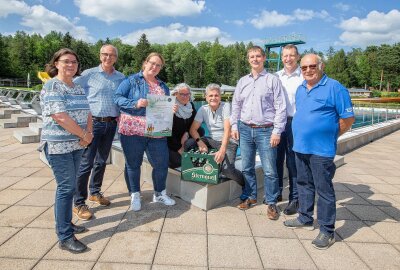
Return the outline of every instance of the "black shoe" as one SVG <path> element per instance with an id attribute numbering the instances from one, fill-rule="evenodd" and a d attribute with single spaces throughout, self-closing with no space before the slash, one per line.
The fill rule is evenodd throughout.
<path id="1" fill-rule="evenodd" d="M 64 250 L 67 250 L 73 253 L 80 253 L 84 252 L 87 248 L 87 246 L 78 240 L 74 237 L 74 236 L 66 240 L 62 241 L 59 242 L 59 247 Z"/>
<path id="2" fill-rule="evenodd" d="M 287 215 L 292 215 L 296 214 L 299 206 L 298 200 L 292 200 L 287 206 L 284 210 L 284 214 Z"/>
<path id="3" fill-rule="evenodd" d="M 79 226 L 72 223 L 71 222 L 72 229 L 73 227 L 74 234 L 78 234 L 82 233 L 86 231 L 86 228 L 83 226 Z"/>

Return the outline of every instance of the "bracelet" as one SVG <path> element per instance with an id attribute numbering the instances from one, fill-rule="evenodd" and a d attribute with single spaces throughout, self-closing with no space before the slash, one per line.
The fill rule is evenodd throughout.
<path id="1" fill-rule="evenodd" d="M 83 135 L 79 137 L 81 137 L 83 140 L 87 134 L 86 130 L 83 130 Z"/>

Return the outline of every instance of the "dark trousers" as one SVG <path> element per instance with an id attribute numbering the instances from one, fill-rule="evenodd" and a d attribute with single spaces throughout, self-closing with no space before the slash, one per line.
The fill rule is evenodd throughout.
<path id="1" fill-rule="evenodd" d="M 317 219 L 320 226 L 320 231 L 329 235 L 334 233 L 336 214 L 336 202 L 335 193 L 332 181 L 336 170 L 336 167 L 333 161 L 333 158 L 325 157 L 309 154 L 296 153 L 297 179 L 297 184 L 299 195 L 299 208 L 298 210 L 300 223 L 313 223 L 313 216 L 315 196 L 317 191 L 318 196 L 317 207 Z"/>
<path id="2" fill-rule="evenodd" d="M 88 196 L 88 188 L 89 176 L 90 178 L 89 188 L 91 196 L 100 193 L 106 166 L 106 162 L 109 155 L 116 130 L 117 125 L 117 121 L 107 122 L 101 122 L 94 120 L 93 123 L 93 135 L 94 137 L 89 147 L 84 150 L 81 161 L 79 170 L 77 176 L 77 181 L 74 202 L 75 206 L 83 205 Z"/>
<path id="3" fill-rule="evenodd" d="M 285 130 L 281 135 L 281 139 L 277 149 L 277 159 L 276 163 L 279 182 L 279 186 L 280 194 L 282 194 L 283 188 L 283 182 L 284 162 L 286 157 L 286 166 L 288 170 L 289 178 L 289 201 L 298 200 L 298 196 L 297 185 L 296 181 L 297 177 L 296 163 L 295 152 L 292 150 L 293 146 L 292 120 L 293 119 L 288 117 L 286 125 Z"/>

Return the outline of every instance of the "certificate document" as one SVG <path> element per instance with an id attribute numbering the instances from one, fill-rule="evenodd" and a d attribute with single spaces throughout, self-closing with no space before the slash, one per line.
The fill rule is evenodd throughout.
<path id="1" fill-rule="evenodd" d="M 145 136 L 171 136 L 172 132 L 173 116 L 173 106 L 175 103 L 175 98 L 177 97 L 172 96 L 156 95 L 148 94 L 147 97 L 148 105 L 146 108 L 146 119 Z"/>

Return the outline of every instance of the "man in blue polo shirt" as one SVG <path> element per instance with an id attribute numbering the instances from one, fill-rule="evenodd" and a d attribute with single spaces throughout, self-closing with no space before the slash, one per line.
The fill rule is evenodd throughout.
<path id="1" fill-rule="evenodd" d="M 299 198 L 299 218 L 284 221 L 285 226 L 293 228 L 302 228 L 313 230 L 313 216 L 315 192 L 319 195 L 317 203 L 317 217 L 320 228 L 320 233 L 312 242 L 314 247 L 320 249 L 326 249 L 335 242 L 334 232 L 336 216 L 335 193 L 332 181 L 336 168 L 334 161 L 337 145 L 337 138 L 348 130 L 354 122 L 354 117 L 351 100 L 347 89 L 338 82 L 326 76 L 323 71 L 324 65 L 320 57 L 314 54 L 307 54 L 302 58 L 300 67 L 305 81 L 298 88 L 296 95 L 296 111 L 292 124 L 294 143 L 293 149 L 296 153 L 297 183 Z"/>
<path id="2" fill-rule="evenodd" d="M 104 44 L 100 50 L 100 59 L 101 63 L 99 66 L 83 71 L 82 76 L 75 78 L 74 83 L 78 84 L 84 88 L 86 93 L 92 115 L 93 123 L 93 141 L 85 150 L 82 157 L 78 174 L 74 203 L 73 213 L 80 219 L 87 220 L 91 218 L 92 214 L 85 202 L 88 196 L 88 183 L 90 175 L 89 189 L 90 193 L 89 200 L 101 206 L 109 206 L 110 200 L 102 195 L 101 188 L 106 167 L 106 162 L 110 152 L 117 125 L 116 119 L 119 115 L 119 111 L 113 100 L 114 92 L 125 77 L 121 72 L 115 70 L 114 65 L 117 61 L 118 53 L 117 48 L 109 44 Z"/>

